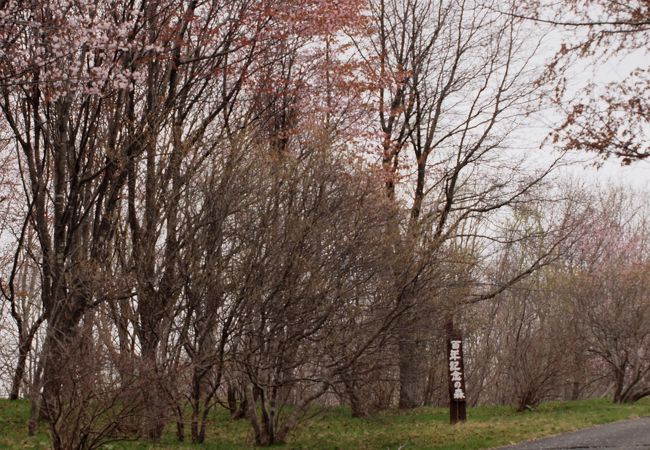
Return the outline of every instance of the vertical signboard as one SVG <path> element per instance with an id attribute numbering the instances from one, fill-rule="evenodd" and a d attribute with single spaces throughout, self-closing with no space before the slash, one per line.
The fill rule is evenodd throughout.
<path id="1" fill-rule="evenodd" d="M 452 333 L 448 336 L 447 349 L 447 356 L 449 383 L 450 415 L 450 420 L 452 424 L 466 420 L 466 391 L 463 358 L 463 347 L 462 338 L 459 333 Z"/>

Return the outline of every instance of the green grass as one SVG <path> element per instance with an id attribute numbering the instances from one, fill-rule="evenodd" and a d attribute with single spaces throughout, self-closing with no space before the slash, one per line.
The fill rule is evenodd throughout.
<path id="1" fill-rule="evenodd" d="M 410 412 L 389 411 L 374 415 L 366 419 L 351 418 L 347 408 L 332 408 L 302 424 L 286 445 L 276 448 L 313 450 L 318 449 L 470 449 L 489 448 L 591 426 L 636 417 L 650 415 L 650 398 L 631 405 L 615 405 L 605 399 L 571 402 L 548 402 L 533 411 L 518 413 L 509 407 L 495 406 L 472 408 L 468 411 L 468 423 L 452 426 L 448 424 L 448 412 L 441 408 L 419 408 Z M 201 446 L 175 443 L 172 427 L 159 445 L 153 445 L 140 442 L 118 443 L 109 444 L 105 448 L 117 450 L 188 449 L 224 450 L 252 448 L 251 431 L 247 421 L 230 421 L 225 411 L 219 410 L 213 414 L 206 443 Z M 26 437 L 26 423 L 30 406 L 24 401 L 12 402 L 0 399 L 0 449 L 36 449 L 47 448 L 47 437 L 45 432 L 33 437 Z"/>
<path id="2" fill-rule="evenodd" d="M 45 425 L 43 425 L 36 436 L 30 437 L 27 436 L 27 423 L 29 415 L 29 403 L 25 401 L 11 401 L 2 399 L 0 402 L 0 449 L 38 449 L 49 448 L 48 438 Z"/>

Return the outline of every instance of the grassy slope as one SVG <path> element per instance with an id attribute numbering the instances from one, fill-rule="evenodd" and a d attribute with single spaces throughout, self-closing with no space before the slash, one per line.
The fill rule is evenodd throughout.
<path id="1" fill-rule="evenodd" d="M 410 412 L 392 411 L 375 415 L 367 419 L 353 419 L 345 408 L 332 409 L 302 425 L 287 445 L 279 447 L 287 449 L 444 449 L 470 449 L 487 448 L 618 420 L 641 416 L 650 415 L 650 400 L 645 400 L 633 405 L 615 405 L 605 400 L 590 400 L 575 402 L 552 402 L 543 405 L 533 412 L 517 413 L 507 407 L 482 407 L 469 409 L 469 422 L 453 427 L 449 425 L 447 411 L 439 408 L 420 408 Z M 216 411 L 207 441 L 203 446 L 180 445 L 174 442 L 171 430 L 161 444 L 154 446 L 142 443 L 115 443 L 105 446 L 109 449 L 160 449 L 173 448 L 202 449 L 241 449 L 250 448 L 250 428 L 245 421 L 231 422 L 223 411 Z M 0 448 L 16 449 L 33 448 L 47 448 L 47 437 L 44 433 L 32 438 L 26 437 L 26 420 L 29 408 L 27 402 L 11 402 L 0 399 Z"/>

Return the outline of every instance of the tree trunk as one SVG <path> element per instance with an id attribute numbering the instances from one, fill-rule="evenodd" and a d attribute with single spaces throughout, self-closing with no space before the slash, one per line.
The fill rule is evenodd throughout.
<path id="1" fill-rule="evenodd" d="M 176 410 L 176 437 L 178 442 L 183 442 L 185 437 L 185 429 L 184 424 L 182 407 L 177 405 Z"/>
<path id="2" fill-rule="evenodd" d="M 350 403 L 352 417 L 361 417 L 359 418 L 367 417 L 369 414 L 368 400 L 358 383 L 352 380 L 346 379 L 344 382 L 345 389 Z"/>
<path id="3" fill-rule="evenodd" d="M 32 385 L 29 390 L 30 404 L 30 414 L 28 424 L 28 436 L 35 436 L 38 426 L 38 420 L 41 407 L 41 403 L 42 361 L 39 361 Z"/>
<path id="4" fill-rule="evenodd" d="M 11 389 L 9 398 L 12 400 L 17 400 L 19 397 L 23 379 L 24 377 L 27 358 L 29 351 L 31 347 L 31 339 L 27 342 L 23 336 L 19 345 L 19 355 L 16 367 L 12 381 Z"/>
<path id="5" fill-rule="evenodd" d="M 207 405 L 204 405 L 204 409 L 201 420 L 201 425 L 198 437 L 198 443 L 204 443 L 205 439 L 206 432 L 209 413 L 210 410 L 208 409 Z"/>
<path id="6" fill-rule="evenodd" d="M 255 437 L 255 441 L 257 445 L 261 445 L 263 446 L 271 444 L 271 439 L 265 424 L 260 423 L 260 421 L 257 415 L 255 388 L 251 382 L 246 387 L 246 391 L 245 391 L 247 407 L 246 414 L 253 428 Z"/>
<path id="7" fill-rule="evenodd" d="M 162 436 L 166 422 L 166 407 L 160 387 L 159 375 L 156 367 L 155 348 L 148 346 L 144 346 L 143 351 L 143 369 L 144 375 L 149 382 L 149 388 L 144 391 L 143 405 L 142 436 L 146 439 L 153 442 L 159 441 Z"/>
<path id="8" fill-rule="evenodd" d="M 77 338 L 76 327 L 79 321 L 80 314 L 69 311 L 58 310 L 59 314 L 54 314 L 49 323 L 43 347 L 42 403 L 40 407 L 40 415 L 46 417 L 49 423 L 51 445 L 54 450 L 65 450 L 60 433 L 60 428 L 57 419 L 61 416 L 62 408 L 67 408 L 72 387 L 67 383 L 70 366 L 77 364 L 76 355 L 69 350 L 73 347 L 72 342 Z"/>
<path id="9" fill-rule="evenodd" d="M 192 382 L 192 387 L 191 404 L 192 408 L 191 421 L 191 439 L 193 444 L 199 443 L 199 425 L 200 405 L 201 399 L 200 378 L 197 372 L 198 368 L 195 367 Z"/>
<path id="10" fill-rule="evenodd" d="M 237 386 L 229 385 L 227 392 L 228 392 L 228 406 L 230 413 L 231 418 L 236 420 L 241 419 L 246 417 L 247 403 L 247 399 L 244 391 L 241 387 Z"/>
<path id="11" fill-rule="evenodd" d="M 624 367 L 620 368 L 615 366 L 614 371 L 615 384 L 614 389 L 614 395 L 613 399 L 614 403 L 623 403 L 624 401 L 623 391 L 624 391 L 625 372 L 626 368 Z"/>
<path id="12" fill-rule="evenodd" d="M 426 380 L 425 356 L 426 346 L 423 341 L 417 339 L 417 333 L 403 325 L 399 335 L 399 360 L 400 386 L 399 409 L 411 409 L 422 405 L 425 388 Z"/>

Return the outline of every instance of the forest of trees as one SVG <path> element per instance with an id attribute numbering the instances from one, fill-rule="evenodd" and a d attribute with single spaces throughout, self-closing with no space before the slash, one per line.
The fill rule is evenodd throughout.
<path id="1" fill-rule="evenodd" d="M 646 53 L 650 45 L 650 3 L 646 0 L 623 3 L 600 0 L 529 1 L 457 0 L 0 0 L 0 383 L 6 397 L 31 401 L 30 434 L 47 423 L 53 449 L 96 449 L 108 440 L 141 438 L 157 442 L 167 426 L 176 426 L 177 439 L 204 442 L 212 408 L 229 408 L 232 420 L 248 420 L 257 445 L 283 443 L 314 405 L 347 405 L 356 417 L 384 409 L 446 404 L 449 399 L 445 347 L 450 332 L 463 332 L 468 404 L 510 404 L 523 411 L 545 400 L 606 396 L 619 403 L 650 396 L 650 215 L 644 194 L 623 186 L 598 186 L 559 175 L 565 153 L 584 151 L 630 164 L 649 156 L 650 70 L 643 63 L 621 80 L 567 88 L 573 70 Z M 553 112 L 558 122 L 538 137 L 525 128 L 541 110 Z M 548 51 L 545 37 L 556 32 L 567 41 Z"/>

